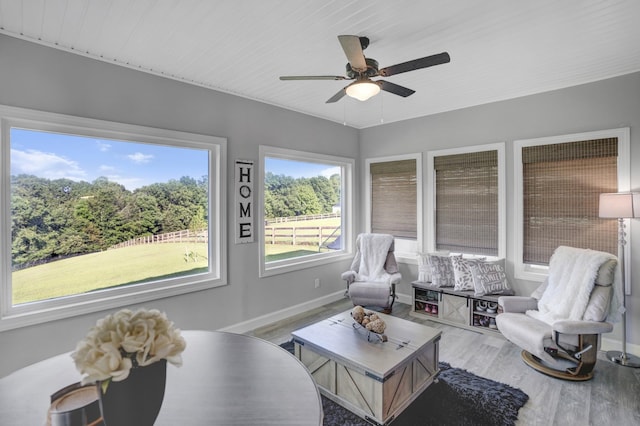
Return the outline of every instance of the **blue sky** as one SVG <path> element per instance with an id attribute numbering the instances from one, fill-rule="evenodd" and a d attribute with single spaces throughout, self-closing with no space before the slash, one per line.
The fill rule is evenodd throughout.
<path id="1" fill-rule="evenodd" d="M 67 178 L 76 181 L 84 181 L 91 182 L 102 176 L 125 186 L 129 191 L 153 183 L 159 183 L 187 176 L 198 179 L 208 174 L 208 154 L 206 150 L 180 148 L 58 134 L 11 128 L 11 175 L 28 174 L 49 179 Z"/>
<path id="2" fill-rule="evenodd" d="M 265 158 L 265 172 L 271 172 L 276 175 L 282 175 L 289 176 L 294 178 L 307 177 L 324 176 L 328 178 L 334 174 L 340 174 L 340 168 L 325 164 L 272 158 Z"/>

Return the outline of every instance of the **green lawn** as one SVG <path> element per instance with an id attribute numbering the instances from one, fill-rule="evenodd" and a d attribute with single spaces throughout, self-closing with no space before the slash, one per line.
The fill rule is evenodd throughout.
<path id="1" fill-rule="evenodd" d="M 165 244 L 148 244 L 117 249 L 70 258 L 17 271 L 12 273 L 13 305 L 17 304 L 77 294 L 110 287 L 133 284 L 168 277 L 185 275 L 208 270 L 207 245 L 203 243 L 180 244 L 175 242 Z M 198 254 L 197 262 L 191 258 L 185 262 L 185 254 L 187 250 Z"/>
<path id="2" fill-rule="evenodd" d="M 134 246 L 100 252 L 57 261 L 14 272 L 12 273 L 13 305 L 83 293 L 106 288 L 152 281 L 158 279 L 191 274 L 206 271 L 208 266 L 206 243 L 167 243 Z M 266 262 L 319 253 L 317 245 L 265 244 Z M 339 226 L 340 218 L 330 218 L 308 221 L 290 222 L 272 225 L 278 227 L 303 226 L 307 227 L 321 226 L 329 228 Z M 197 263 L 191 257 L 187 263 L 184 254 L 187 250 L 198 254 Z"/>
<path id="3" fill-rule="evenodd" d="M 274 245 L 268 243 L 265 247 L 265 261 L 267 262 L 280 260 L 319 253 L 317 247 L 305 245 L 288 245 L 278 244 Z"/>

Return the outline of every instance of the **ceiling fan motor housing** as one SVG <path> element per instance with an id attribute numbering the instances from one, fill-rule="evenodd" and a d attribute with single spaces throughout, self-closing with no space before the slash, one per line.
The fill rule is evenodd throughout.
<path id="1" fill-rule="evenodd" d="M 374 77 L 379 75 L 378 69 L 379 65 L 375 59 L 369 58 L 365 58 L 366 63 L 368 68 L 364 71 L 360 72 L 353 70 L 350 63 L 346 63 L 346 72 L 347 76 L 351 79 L 356 79 L 359 77 Z"/>

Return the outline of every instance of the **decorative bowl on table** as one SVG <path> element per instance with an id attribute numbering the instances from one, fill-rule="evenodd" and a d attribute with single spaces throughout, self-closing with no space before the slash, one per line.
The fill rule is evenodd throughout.
<path id="1" fill-rule="evenodd" d="M 387 337 L 384 333 L 386 328 L 386 324 L 382 318 L 375 312 L 366 312 L 362 306 L 355 306 L 351 313 L 352 318 L 354 319 L 353 328 L 366 336 L 369 341 L 374 340 L 378 340 L 383 342 L 387 342 Z"/>

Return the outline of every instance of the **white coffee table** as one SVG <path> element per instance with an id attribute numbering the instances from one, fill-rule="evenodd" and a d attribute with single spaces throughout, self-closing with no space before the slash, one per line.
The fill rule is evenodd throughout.
<path id="1" fill-rule="evenodd" d="M 375 335 L 368 336 L 364 330 L 355 329 L 350 310 L 292 332 L 296 356 L 311 372 L 322 394 L 368 421 L 387 425 L 427 388 L 438 374 L 438 346 L 441 334 L 439 330 L 384 314 L 378 314 L 386 323 L 386 341 L 382 341 Z"/>

